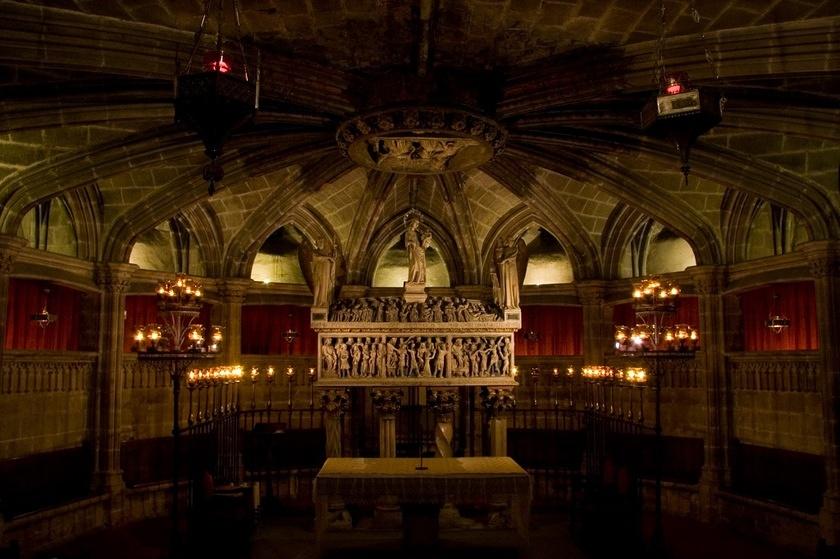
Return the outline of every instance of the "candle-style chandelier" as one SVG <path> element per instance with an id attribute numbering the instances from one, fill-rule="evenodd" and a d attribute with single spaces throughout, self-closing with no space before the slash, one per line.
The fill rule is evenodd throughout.
<path id="1" fill-rule="evenodd" d="M 205 326 L 194 322 L 200 314 L 202 305 L 201 300 L 203 293 L 201 284 L 183 274 L 178 274 L 175 279 L 167 279 L 159 281 L 157 289 L 159 316 L 163 324 L 155 323 L 137 327 L 134 336 L 134 350 L 143 353 L 188 353 L 203 352 L 214 353 L 218 352 L 223 339 L 221 326 L 211 326 L 208 340 Z"/>
<path id="2" fill-rule="evenodd" d="M 669 352 L 693 352 L 699 348 L 699 334 L 695 328 L 687 324 L 667 324 L 676 312 L 681 291 L 677 283 L 651 276 L 634 285 L 632 295 L 636 321 L 634 326 L 619 325 L 615 326 L 615 349 L 621 353 L 650 352 L 662 351 Z"/>

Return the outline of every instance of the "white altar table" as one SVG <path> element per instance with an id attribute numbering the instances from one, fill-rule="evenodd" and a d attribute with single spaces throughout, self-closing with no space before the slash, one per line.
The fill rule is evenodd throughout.
<path id="1" fill-rule="evenodd" d="M 316 507 L 316 541 L 321 547 L 328 527 L 328 503 L 338 501 L 348 504 L 375 505 L 387 500 L 397 503 L 402 507 L 440 506 L 447 502 L 456 505 L 491 505 L 503 502 L 509 505 L 512 524 L 523 543 L 527 543 L 531 496 L 531 482 L 529 474 L 510 457 L 470 457 L 466 458 L 432 458 L 423 460 L 423 465 L 428 469 L 418 470 L 419 458 L 328 458 L 316 477 L 313 493 Z"/>

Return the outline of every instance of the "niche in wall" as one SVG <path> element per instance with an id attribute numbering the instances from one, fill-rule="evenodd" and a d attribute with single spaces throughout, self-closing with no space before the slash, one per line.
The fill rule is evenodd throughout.
<path id="1" fill-rule="evenodd" d="M 251 279 L 265 283 L 300 284 L 306 284 L 300 261 L 300 251 L 301 245 L 304 241 L 304 236 L 295 226 L 287 225 L 276 230 L 265 241 L 256 256 L 251 273 Z"/>

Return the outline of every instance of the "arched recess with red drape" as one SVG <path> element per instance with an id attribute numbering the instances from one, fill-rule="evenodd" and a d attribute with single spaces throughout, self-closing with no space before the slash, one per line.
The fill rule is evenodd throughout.
<path id="1" fill-rule="evenodd" d="M 520 356 L 582 355 L 582 343 L 583 319 L 582 308 L 578 306 L 563 306 L 535 305 L 522 308 L 522 327 L 515 335 L 515 355 Z M 533 341 L 526 340 L 526 335 L 530 330 L 537 334 L 537 339 Z"/>
<path id="2" fill-rule="evenodd" d="M 7 328 L 4 345 L 5 349 L 78 351 L 79 346 L 81 307 L 83 293 L 78 290 L 44 281 L 21 278 L 10 278 L 7 313 Z M 43 309 L 46 300 L 49 313 L 56 315 L 56 321 L 43 328 L 31 320 L 31 315 Z M 48 295 L 44 289 L 49 289 Z"/>
<path id="3" fill-rule="evenodd" d="M 156 295 L 127 295 L 125 303 L 125 319 L 124 352 L 130 352 L 134 342 L 133 338 L 136 328 L 155 323 L 163 323 L 158 313 L 158 299 Z M 205 331 L 209 333 L 212 305 L 204 302 L 199 317 L 194 321 L 205 326 Z"/>
<path id="4" fill-rule="evenodd" d="M 288 346 L 282 335 L 290 328 L 298 332 L 298 336 L 292 345 L 291 354 L 298 355 L 313 356 L 317 354 L 317 334 L 310 326 L 310 307 L 287 305 L 247 305 L 242 308 L 241 354 L 287 354 Z"/>
<path id="5" fill-rule="evenodd" d="M 744 351 L 756 352 L 766 351 L 817 350 L 819 346 L 814 282 L 810 281 L 803 281 L 768 285 L 738 294 L 743 326 Z M 764 325 L 771 312 L 782 314 L 790 320 L 790 326 L 777 335 Z M 774 304 L 774 293 L 777 297 Z"/>
<path id="6" fill-rule="evenodd" d="M 665 323 L 666 326 L 672 326 L 675 324 L 687 324 L 695 328 L 699 328 L 699 309 L 697 297 L 691 296 L 681 296 L 679 299 L 679 304 L 672 318 L 666 316 Z M 632 301 L 627 303 L 616 304 L 613 308 L 613 325 L 618 325 L 633 326 L 637 323 Z"/>

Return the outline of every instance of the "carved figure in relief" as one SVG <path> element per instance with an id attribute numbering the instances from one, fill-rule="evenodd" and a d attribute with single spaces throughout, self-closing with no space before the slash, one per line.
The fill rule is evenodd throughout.
<path id="1" fill-rule="evenodd" d="M 330 338 L 324 338 L 321 348 L 322 362 L 322 369 L 326 377 L 336 377 L 336 360 L 335 351 Z"/>
<path id="2" fill-rule="evenodd" d="M 497 349 L 496 342 L 494 341 L 490 343 L 490 348 L 486 351 L 488 351 L 488 361 L 489 359 L 487 374 L 490 376 L 498 376 L 499 370 L 499 355 Z"/>
<path id="3" fill-rule="evenodd" d="M 437 345 L 437 349 L 434 370 L 434 377 L 439 378 L 448 376 L 445 365 L 446 363 L 446 359 L 449 353 L 446 342 L 439 342 Z"/>
<path id="4" fill-rule="evenodd" d="M 416 354 L 418 362 L 422 365 L 418 375 L 424 377 L 431 376 L 430 357 L 430 353 L 426 346 L 426 342 L 420 341 Z"/>
<path id="5" fill-rule="evenodd" d="M 369 344 L 370 348 L 370 356 L 368 361 L 369 365 L 369 376 L 373 377 L 378 376 L 377 364 L 378 358 L 378 344 L 374 342 Z"/>
<path id="6" fill-rule="evenodd" d="M 455 309 L 451 301 L 447 300 L 444 307 L 444 320 L 447 322 L 454 322 L 457 320 L 456 313 Z"/>
<path id="7" fill-rule="evenodd" d="M 480 373 L 480 364 L 481 356 L 480 347 L 477 342 L 471 345 L 470 362 L 470 376 L 478 377 Z"/>
<path id="8" fill-rule="evenodd" d="M 352 343 L 351 350 L 352 363 L 351 372 L 351 377 L 358 377 L 360 373 L 360 367 L 362 359 L 363 351 L 363 344 L 360 337 L 354 342 Z"/>
<path id="9" fill-rule="evenodd" d="M 386 315 L 386 320 L 389 322 L 397 322 L 399 317 L 399 312 L 395 303 L 393 300 L 389 300 L 387 304 Z"/>
<path id="10" fill-rule="evenodd" d="M 442 303 L 440 300 L 436 300 L 432 307 L 432 317 L 434 322 L 443 322 L 443 316 Z"/>
<path id="11" fill-rule="evenodd" d="M 348 347 L 346 343 L 344 343 L 342 338 L 338 338 L 338 342 L 335 347 L 336 357 L 338 361 L 339 378 L 346 378 L 349 376 L 350 368 Z"/>
<path id="12" fill-rule="evenodd" d="M 407 352 L 408 356 L 408 367 L 407 365 L 408 376 L 418 377 L 420 372 L 418 363 L 419 361 L 418 356 L 418 352 L 415 348 L 415 342 L 411 340 L 408 344 Z"/>
<path id="13" fill-rule="evenodd" d="M 360 373 L 362 377 L 368 377 L 370 374 L 370 355 L 369 340 L 367 337 L 364 344 L 362 344 L 362 354 L 360 366 Z"/>
<path id="14" fill-rule="evenodd" d="M 399 361 L 396 345 L 396 338 L 390 338 L 386 345 L 386 376 L 391 377 L 396 376 L 397 369 Z"/>
<path id="15" fill-rule="evenodd" d="M 454 365 L 452 376 L 466 376 L 467 371 L 466 362 L 464 354 L 464 347 L 461 338 L 456 338 L 452 346 L 451 355 Z"/>
<path id="16" fill-rule="evenodd" d="M 508 376 L 510 372 L 510 363 L 511 351 L 508 339 L 502 338 L 499 343 L 500 367 L 499 372 L 500 376 Z"/>
<path id="17" fill-rule="evenodd" d="M 398 356 L 398 364 L 396 372 L 396 376 L 407 376 L 408 368 L 408 341 L 401 339 L 398 346 L 397 350 Z"/>
<path id="18" fill-rule="evenodd" d="M 383 336 L 378 344 L 377 351 L 377 358 L 376 365 L 377 375 L 381 377 L 386 377 L 386 372 L 387 350 L 384 336 Z"/>

